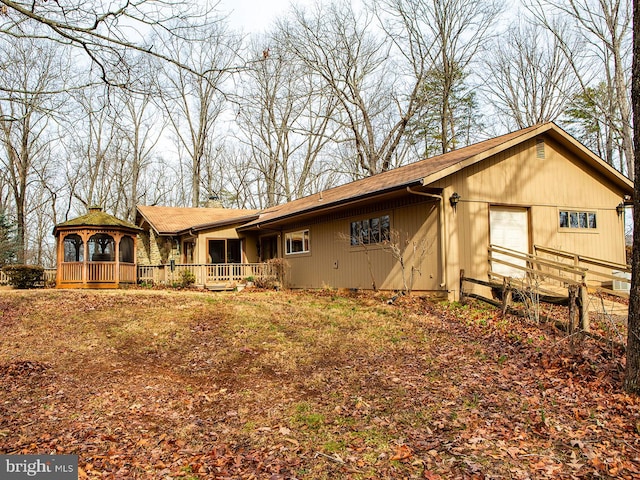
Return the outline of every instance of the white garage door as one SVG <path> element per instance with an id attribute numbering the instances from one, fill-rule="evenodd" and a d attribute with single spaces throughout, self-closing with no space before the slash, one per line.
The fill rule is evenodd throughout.
<path id="1" fill-rule="evenodd" d="M 490 207 L 490 240 L 491 244 L 525 253 L 529 253 L 529 233 L 528 210 L 524 208 L 496 207 Z M 520 277 L 524 276 L 524 272 L 514 267 L 494 262 L 491 269 L 496 273 L 510 277 Z M 503 259 L 508 262 L 517 265 L 526 266 L 526 262 L 498 254 L 494 254 L 495 258 Z"/>

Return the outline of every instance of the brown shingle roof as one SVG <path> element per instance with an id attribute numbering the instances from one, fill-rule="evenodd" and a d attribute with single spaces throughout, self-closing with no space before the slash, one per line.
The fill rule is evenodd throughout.
<path id="1" fill-rule="evenodd" d="M 428 185 L 462 168 L 496 154 L 542 133 L 547 133 L 571 146 L 574 152 L 594 165 L 601 172 L 627 188 L 632 189 L 632 183 L 553 123 L 547 123 L 523 129 L 487 140 L 441 155 L 420 161 L 340 186 L 281 205 L 265 210 L 258 219 L 241 228 L 250 228 L 299 214 L 321 209 L 373 195 L 414 185 Z"/>
<path id="2" fill-rule="evenodd" d="M 173 235 L 191 229 L 199 229 L 221 225 L 244 222 L 255 219 L 259 210 L 215 208 L 192 208 L 157 206 L 149 206 L 139 205 L 137 208 L 138 212 L 151 226 L 159 235 Z"/>

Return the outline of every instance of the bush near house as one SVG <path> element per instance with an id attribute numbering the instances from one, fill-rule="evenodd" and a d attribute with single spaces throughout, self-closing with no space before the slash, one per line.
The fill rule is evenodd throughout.
<path id="1" fill-rule="evenodd" d="M 42 284 L 44 277 L 44 268 L 40 266 L 15 264 L 17 265 L 7 265 L 1 268 L 7 275 L 9 284 L 15 288 L 22 289 L 36 288 Z"/>

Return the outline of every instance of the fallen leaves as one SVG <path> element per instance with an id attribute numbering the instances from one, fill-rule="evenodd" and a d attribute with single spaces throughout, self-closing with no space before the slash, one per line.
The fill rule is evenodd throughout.
<path id="1" fill-rule="evenodd" d="M 400 445 L 396 447 L 394 455 L 390 457 L 390 461 L 399 461 L 408 459 L 412 457 L 413 453 L 411 449 L 406 445 Z"/>
<path id="2" fill-rule="evenodd" d="M 73 292 L 44 291 L 0 297 L 3 312 L 0 329 L 0 453 L 74 453 L 80 456 L 79 478 L 187 479 L 226 478 L 420 478 L 431 479 L 639 477 L 640 473 L 639 399 L 619 392 L 620 353 L 587 339 L 572 349 L 552 325 L 534 325 L 485 307 L 429 303 L 414 297 L 401 297 L 391 307 L 375 295 L 341 297 L 331 293 L 258 293 L 225 295 L 152 292 Z"/>

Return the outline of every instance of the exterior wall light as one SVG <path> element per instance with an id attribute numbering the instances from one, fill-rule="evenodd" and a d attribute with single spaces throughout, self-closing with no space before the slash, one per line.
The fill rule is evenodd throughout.
<path id="1" fill-rule="evenodd" d="M 449 200 L 451 205 L 454 210 L 455 211 L 459 202 L 461 197 L 460 196 L 457 192 L 455 192 L 450 196 Z"/>
<path id="2" fill-rule="evenodd" d="M 622 202 L 620 202 L 616 207 L 616 211 L 619 216 L 621 216 L 624 214 L 625 210 L 625 204 Z"/>

